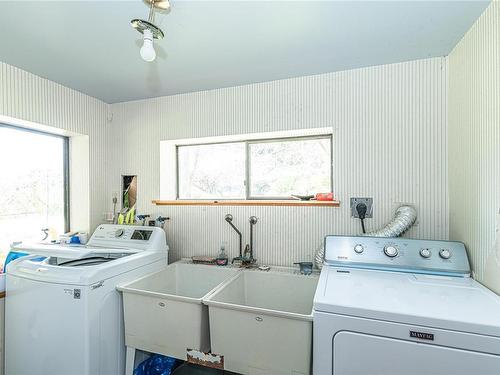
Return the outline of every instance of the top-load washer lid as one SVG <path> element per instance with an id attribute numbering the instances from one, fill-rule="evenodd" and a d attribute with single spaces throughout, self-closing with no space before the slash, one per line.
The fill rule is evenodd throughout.
<path id="1" fill-rule="evenodd" d="M 122 258 L 123 257 L 131 255 L 131 253 L 127 253 L 121 252 L 118 253 L 114 252 L 100 253 L 102 252 L 94 252 L 82 258 L 78 259 L 72 259 L 50 258 L 49 263 L 57 265 L 63 267 L 88 267 L 95 266 Z"/>
<path id="2" fill-rule="evenodd" d="M 45 257 L 54 257 L 68 259 L 81 259 L 87 256 L 95 250 L 82 245 L 64 245 L 52 244 L 40 243 L 26 244 L 22 243 L 14 246 L 13 250 L 34 255 L 37 255 Z"/>
<path id="3" fill-rule="evenodd" d="M 38 282 L 64 284 L 85 286 L 97 284 L 105 280 L 141 267 L 149 265 L 158 262 L 167 263 L 166 252 L 142 251 L 143 252 L 115 254 L 108 253 L 104 254 L 97 253 L 93 253 L 87 257 L 71 260 L 53 257 L 41 259 L 38 255 L 33 255 L 19 258 L 9 263 L 7 267 L 7 279 L 12 278 L 20 278 L 27 279 Z M 97 260 L 99 256 L 109 257 L 109 260 L 101 262 Z M 116 255 L 118 258 L 111 258 Z"/>
<path id="4" fill-rule="evenodd" d="M 59 258 L 67 260 L 79 260 L 95 256 L 97 254 L 114 254 L 133 253 L 137 252 L 131 249 L 115 248 L 106 248 L 94 247 L 79 245 L 63 245 L 57 244 L 35 243 L 33 244 L 21 244 L 13 246 L 13 250 L 34 255 L 51 258 Z"/>
<path id="5" fill-rule="evenodd" d="M 331 313 L 414 325 L 418 325 L 500 337 L 500 297 L 470 278 L 464 278 L 417 274 L 325 266 L 322 271 L 314 299 L 314 310 Z"/>

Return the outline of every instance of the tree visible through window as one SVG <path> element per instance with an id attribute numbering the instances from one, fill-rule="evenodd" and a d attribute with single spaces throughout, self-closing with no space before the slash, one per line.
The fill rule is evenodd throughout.
<path id="1" fill-rule="evenodd" d="M 212 198 L 241 199 L 245 197 L 245 143 L 223 143 L 221 144 L 216 144 L 185 146 L 178 146 L 178 162 L 179 199 L 208 199 Z"/>
<path id="2" fill-rule="evenodd" d="M 180 146 L 177 147 L 178 199 L 288 199 L 293 194 L 305 195 L 331 191 L 332 174 L 331 136 L 290 138 L 272 140 Z"/>
<path id="3" fill-rule="evenodd" d="M 11 243 L 15 241 L 38 241 L 42 239 L 41 228 L 50 228 L 61 234 L 66 230 L 67 202 L 66 178 L 67 158 L 67 138 L 0 125 L 0 220 L 0 252 L 7 252 Z"/>

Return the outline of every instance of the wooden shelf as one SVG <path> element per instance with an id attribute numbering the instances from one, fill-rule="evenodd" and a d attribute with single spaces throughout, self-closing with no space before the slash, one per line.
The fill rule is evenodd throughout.
<path id="1" fill-rule="evenodd" d="M 318 207 L 340 207 L 340 201 L 311 201 L 289 200 L 167 200 L 169 201 L 161 200 L 153 200 L 152 203 L 158 206 L 296 206 L 303 207 L 301 206 Z"/>

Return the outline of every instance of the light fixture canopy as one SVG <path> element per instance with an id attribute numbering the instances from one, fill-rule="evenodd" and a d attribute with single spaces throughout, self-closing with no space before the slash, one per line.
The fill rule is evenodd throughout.
<path id="1" fill-rule="evenodd" d="M 135 19 L 131 20 L 131 26 L 143 35 L 144 43 L 140 51 L 142 59 L 148 62 L 154 61 L 156 54 L 153 44 L 153 39 L 164 39 L 164 32 L 154 23 L 155 9 L 162 10 L 164 11 L 170 9 L 170 4 L 168 0 L 143 0 L 150 8 L 149 16 L 147 21 L 142 19 Z"/>
<path id="2" fill-rule="evenodd" d="M 148 21 L 140 19 L 133 19 L 131 22 L 132 27 L 142 34 L 144 34 L 145 29 L 146 30 L 150 30 L 154 39 L 158 39 L 160 40 L 164 38 L 164 34 L 163 32 L 159 27 L 152 23 Z"/>

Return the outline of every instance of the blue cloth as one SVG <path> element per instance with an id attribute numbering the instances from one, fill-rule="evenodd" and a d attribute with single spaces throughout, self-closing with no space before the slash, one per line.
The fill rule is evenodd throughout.
<path id="1" fill-rule="evenodd" d="M 134 371 L 134 375 L 170 375 L 178 365 L 183 362 L 174 358 L 161 355 L 157 354 L 152 355 L 152 356 L 140 363 Z"/>

